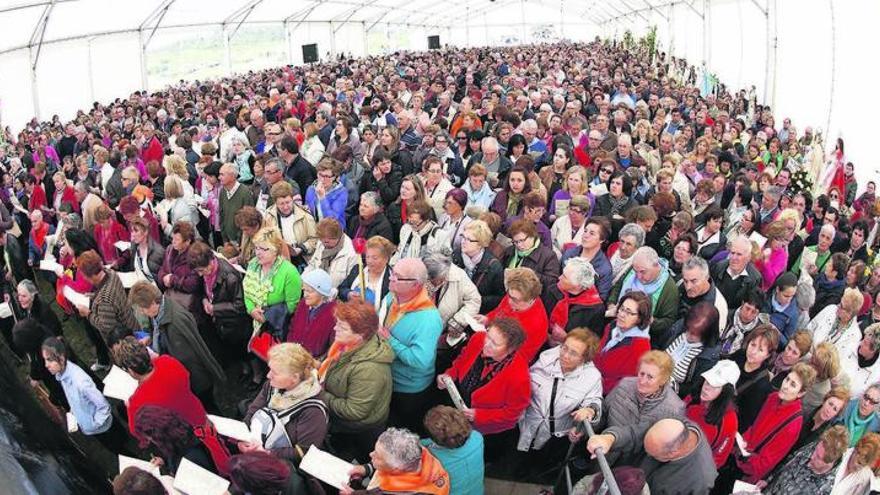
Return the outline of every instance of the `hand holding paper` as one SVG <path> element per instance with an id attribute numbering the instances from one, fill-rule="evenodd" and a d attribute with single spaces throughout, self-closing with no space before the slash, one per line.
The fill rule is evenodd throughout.
<path id="1" fill-rule="evenodd" d="M 348 484 L 350 477 L 349 473 L 354 467 L 354 465 L 323 451 L 312 445 L 303 458 L 299 466 L 301 470 L 330 485 L 339 489 Z"/>

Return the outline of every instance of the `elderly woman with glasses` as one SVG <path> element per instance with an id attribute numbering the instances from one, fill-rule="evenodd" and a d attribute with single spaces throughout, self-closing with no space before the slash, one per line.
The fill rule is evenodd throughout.
<path id="1" fill-rule="evenodd" d="M 672 374 L 674 365 L 670 356 L 665 351 L 653 350 L 645 353 L 638 358 L 636 375 L 623 378 L 617 386 L 610 390 L 606 389 L 606 396 L 601 412 L 589 406 L 576 412 L 576 420 L 594 422 L 597 417 L 602 418 L 597 422 L 603 427 L 601 434 L 590 437 L 587 443 L 587 450 L 592 454 L 599 448 L 603 449 L 612 464 L 616 461 L 625 465 L 644 456 L 643 441 L 645 434 L 654 423 L 665 418 L 683 418 L 685 414 L 685 405 L 668 384 Z"/>
<path id="2" fill-rule="evenodd" d="M 550 235 L 554 252 L 559 256 L 564 252 L 580 245 L 587 219 L 592 209 L 592 205 L 588 196 L 582 195 L 574 195 L 569 199 L 566 212 L 558 217 L 553 224 L 550 231 Z"/>
<path id="3" fill-rule="evenodd" d="M 838 422 L 846 426 L 850 434 L 850 447 L 854 446 L 866 433 L 871 432 L 875 433 L 880 432 L 880 411 L 877 410 L 880 405 L 880 384 L 872 384 L 866 389 L 864 393 L 850 400 Z"/>
<path id="4" fill-rule="evenodd" d="M 437 387 L 446 390 L 448 378 L 454 383 L 465 405 L 464 413 L 473 424 L 475 429 L 484 435 L 487 460 L 494 460 L 507 451 L 514 441 L 517 421 L 528 406 L 530 390 L 528 365 L 519 349 L 527 339 L 519 322 L 511 318 L 497 318 L 487 325 L 487 332 L 476 332 L 449 369 L 437 377 Z"/>
<path id="5" fill-rule="evenodd" d="M 643 292 L 634 290 L 626 293 L 618 302 L 615 322 L 606 326 L 597 354 L 594 361 L 598 369 L 602 372 L 603 388 L 606 392 L 611 391 L 623 378 L 635 376 L 638 370 L 638 361 L 640 357 L 651 349 L 650 328 L 652 320 L 652 299 Z"/>
<path id="6" fill-rule="evenodd" d="M 481 297 L 481 301 L 479 313 L 484 314 L 495 309 L 499 304 L 504 295 L 503 267 L 498 259 L 487 249 L 493 238 L 489 227 L 483 220 L 477 220 L 468 224 L 463 230 L 461 246 L 453 251 L 452 260 L 456 265 L 464 270 L 469 279 L 473 281 Z"/>
<path id="7" fill-rule="evenodd" d="M 449 240 L 445 231 L 439 227 L 433 219 L 433 210 L 426 201 L 418 201 L 411 204 L 407 209 L 407 221 L 399 231 L 399 240 L 397 251 L 391 261 L 392 266 L 400 260 L 407 258 L 420 258 L 427 248 L 442 245 L 449 245 Z"/>
<path id="8" fill-rule="evenodd" d="M 243 283 L 245 308 L 252 318 L 255 332 L 268 331 L 280 339 L 286 330 L 289 316 L 295 309 L 301 294 L 301 281 L 299 273 L 289 261 L 280 256 L 283 240 L 279 231 L 275 228 L 264 228 L 257 232 L 253 237 L 255 257 L 248 264 Z"/>
<path id="9" fill-rule="evenodd" d="M 486 327 L 497 318 L 512 318 L 518 321 L 525 335 L 525 340 L 519 350 L 527 364 L 532 361 L 547 339 L 547 331 L 549 324 L 544 305 L 541 300 L 542 285 L 538 277 L 533 270 L 526 268 L 514 268 L 504 271 L 504 284 L 507 292 L 497 307 L 486 315 L 478 315 L 475 320 Z"/>
<path id="10" fill-rule="evenodd" d="M 862 306 L 864 299 L 859 289 L 846 288 L 839 304 L 831 304 L 822 309 L 808 324 L 807 329 L 813 336 L 813 348 L 823 342 L 831 342 L 838 350 L 840 355 L 845 356 L 856 355 L 861 337 L 861 331 L 858 325 L 857 315 Z"/>
<path id="11" fill-rule="evenodd" d="M 375 440 L 385 428 L 388 417 L 392 388 L 391 364 L 394 359 L 394 353 L 387 341 L 378 335 L 379 319 L 374 308 L 361 300 L 338 304 L 335 309 L 334 341 L 318 369 L 318 375 L 324 389 L 319 398 L 328 406 L 330 413 L 330 431 L 333 437 L 334 446 L 359 459 L 365 458 Z"/>
<path id="12" fill-rule="evenodd" d="M 346 216 L 345 211 L 348 200 L 348 192 L 345 186 L 338 178 L 342 169 L 340 162 L 328 157 L 322 159 L 317 165 L 317 178 L 314 184 L 309 187 L 305 195 L 305 203 L 313 215 L 319 220 L 326 218 L 336 219 L 344 230 L 346 222 Z"/>
<path id="13" fill-rule="evenodd" d="M 467 204 L 467 193 L 462 189 L 450 189 L 446 194 L 444 205 L 444 213 L 438 216 L 438 224 L 444 231 L 448 239 L 450 239 L 452 248 L 455 249 L 460 248 L 465 228 L 473 219 L 465 213 L 465 208 Z"/>
<path id="14" fill-rule="evenodd" d="M 447 193 L 454 188 L 453 184 L 445 177 L 443 164 L 439 157 L 430 155 L 423 161 L 420 177 L 424 186 L 427 200 L 433 209 L 437 218 L 444 214 L 444 203 L 447 198 Z"/>
<path id="15" fill-rule="evenodd" d="M 576 328 L 568 333 L 561 345 L 542 352 L 530 369 L 531 397 L 529 406 L 519 421 L 519 437 L 517 450 L 527 453 L 528 464 L 524 468 L 531 466 L 531 473 L 539 473 L 561 461 L 570 441 L 575 441 L 583 435 L 575 432 L 575 423 L 583 420 L 579 411 L 588 407 L 594 411 L 592 422 L 597 422 L 601 415 L 602 395 L 602 385 L 600 373 L 592 361 L 598 349 L 599 339 L 589 329 Z"/>
<path id="16" fill-rule="evenodd" d="M 330 274 L 333 286 L 338 287 L 349 274 L 353 268 L 358 265 L 357 256 L 352 241 L 344 232 L 341 224 L 334 218 L 324 218 L 317 224 L 316 232 L 319 242 L 316 248 L 302 274 L 304 274 L 316 269 L 321 269 Z"/>

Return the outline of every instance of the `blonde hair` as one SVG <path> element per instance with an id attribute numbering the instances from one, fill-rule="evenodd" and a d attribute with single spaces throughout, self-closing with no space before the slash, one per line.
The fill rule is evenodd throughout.
<path id="1" fill-rule="evenodd" d="M 181 180 L 177 176 L 173 175 L 168 175 L 165 180 L 163 187 L 166 199 L 175 199 L 183 197 L 183 186 Z"/>
<path id="2" fill-rule="evenodd" d="M 840 307 L 850 312 L 853 316 L 853 318 L 857 317 L 858 312 L 864 303 L 864 297 L 859 289 L 851 288 L 845 289 L 840 302 Z"/>
<path id="3" fill-rule="evenodd" d="M 189 175 L 186 166 L 187 165 L 185 159 L 177 155 L 167 155 L 162 162 L 167 174 L 176 176 L 180 178 L 188 180 Z"/>
<path id="4" fill-rule="evenodd" d="M 840 372 L 840 363 L 838 350 L 831 342 L 822 342 L 816 346 L 813 352 L 810 363 L 817 373 L 816 378 L 819 382 L 836 377 Z"/>
<path id="5" fill-rule="evenodd" d="M 658 367 L 660 374 L 660 378 L 664 385 L 668 382 L 672 374 L 674 367 L 674 363 L 670 356 L 667 352 L 658 350 L 653 350 L 643 354 L 639 360 L 639 366 L 646 364 L 650 364 Z"/>
<path id="6" fill-rule="evenodd" d="M 588 184 L 586 168 L 579 165 L 575 165 L 568 168 L 564 176 L 563 182 L 562 186 L 563 190 L 568 191 L 572 195 L 585 194 L 588 188 Z M 579 175 L 582 181 L 582 186 L 583 190 L 579 192 L 573 192 L 568 189 L 568 178 L 573 174 Z"/>
<path id="7" fill-rule="evenodd" d="M 482 220 L 474 220 L 465 227 L 465 232 L 473 235 L 479 245 L 484 248 L 488 247 L 491 243 L 493 239 L 492 231 L 486 222 Z"/>
<path id="8" fill-rule="evenodd" d="M 540 281 L 533 269 L 520 267 L 505 270 L 504 279 L 504 284 L 507 291 L 516 290 L 522 293 L 524 298 L 528 300 L 532 300 L 536 299 L 541 295 L 542 289 Z"/>
<path id="9" fill-rule="evenodd" d="M 256 247 L 272 249 L 277 254 L 281 252 L 284 241 L 280 232 L 276 227 L 262 227 L 253 237 L 253 245 Z"/>
<path id="10" fill-rule="evenodd" d="M 280 343 L 270 348 L 268 352 L 268 361 L 280 367 L 283 372 L 290 375 L 299 375 L 301 380 L 305 379 L 316 369 L 317 365 L 316 361 L 306 349 L 301 345 L 297 343 Z"/>

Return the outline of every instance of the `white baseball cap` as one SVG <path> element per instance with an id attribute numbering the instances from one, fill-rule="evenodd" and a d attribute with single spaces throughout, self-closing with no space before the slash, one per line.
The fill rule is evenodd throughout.
<path id="1" fill-rule="evenodd" d="M 740 376 L 740 371 L 736 363 L 730 360 L 721 360 L 714 365 L 711 369 L 701 374 L 703 377 L 712 387 L 721 387 L 728 383 L 735 386 Z"/>

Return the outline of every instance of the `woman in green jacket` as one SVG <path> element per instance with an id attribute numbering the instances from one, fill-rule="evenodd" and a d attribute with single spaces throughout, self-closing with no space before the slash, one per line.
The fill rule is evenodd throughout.
<path id="1" fill-rule="evenodd" d="M 302 287 L 299 272 L 288 260 L 279 255 L 284 242 L 279 230 L 274 227 L 267 227 L 258 231 L 253 238 L 255 257 L 247 264 L 247 271 L 243 280 L 244 300 L 246 309 L 253 320 L 253 328 L 252 339 L 263 332 L 269 332 L 279 341 L 283 340 L 290 318 L 302 294 Z M 252 386 L 258 387 L 262 379 L 258 361 L 252 359 Z"/>
<path id="2" fill-rule="evenodd" d="M 394 358 L 394 352 L 388 344 L 377 335 L 379 320 L 373 306 L 360 300 L 337 304 L 336 311 L 335 339 L 319 369 L 319 377 L 325 388 L 320 397 L 328 406 L 331 415 L 330 428 L 330 442 L 337 454 L 346 459 L 353 457 L 364 462 L 379 435 L 385 430 L 392 390 L 391 364 Z"/>

